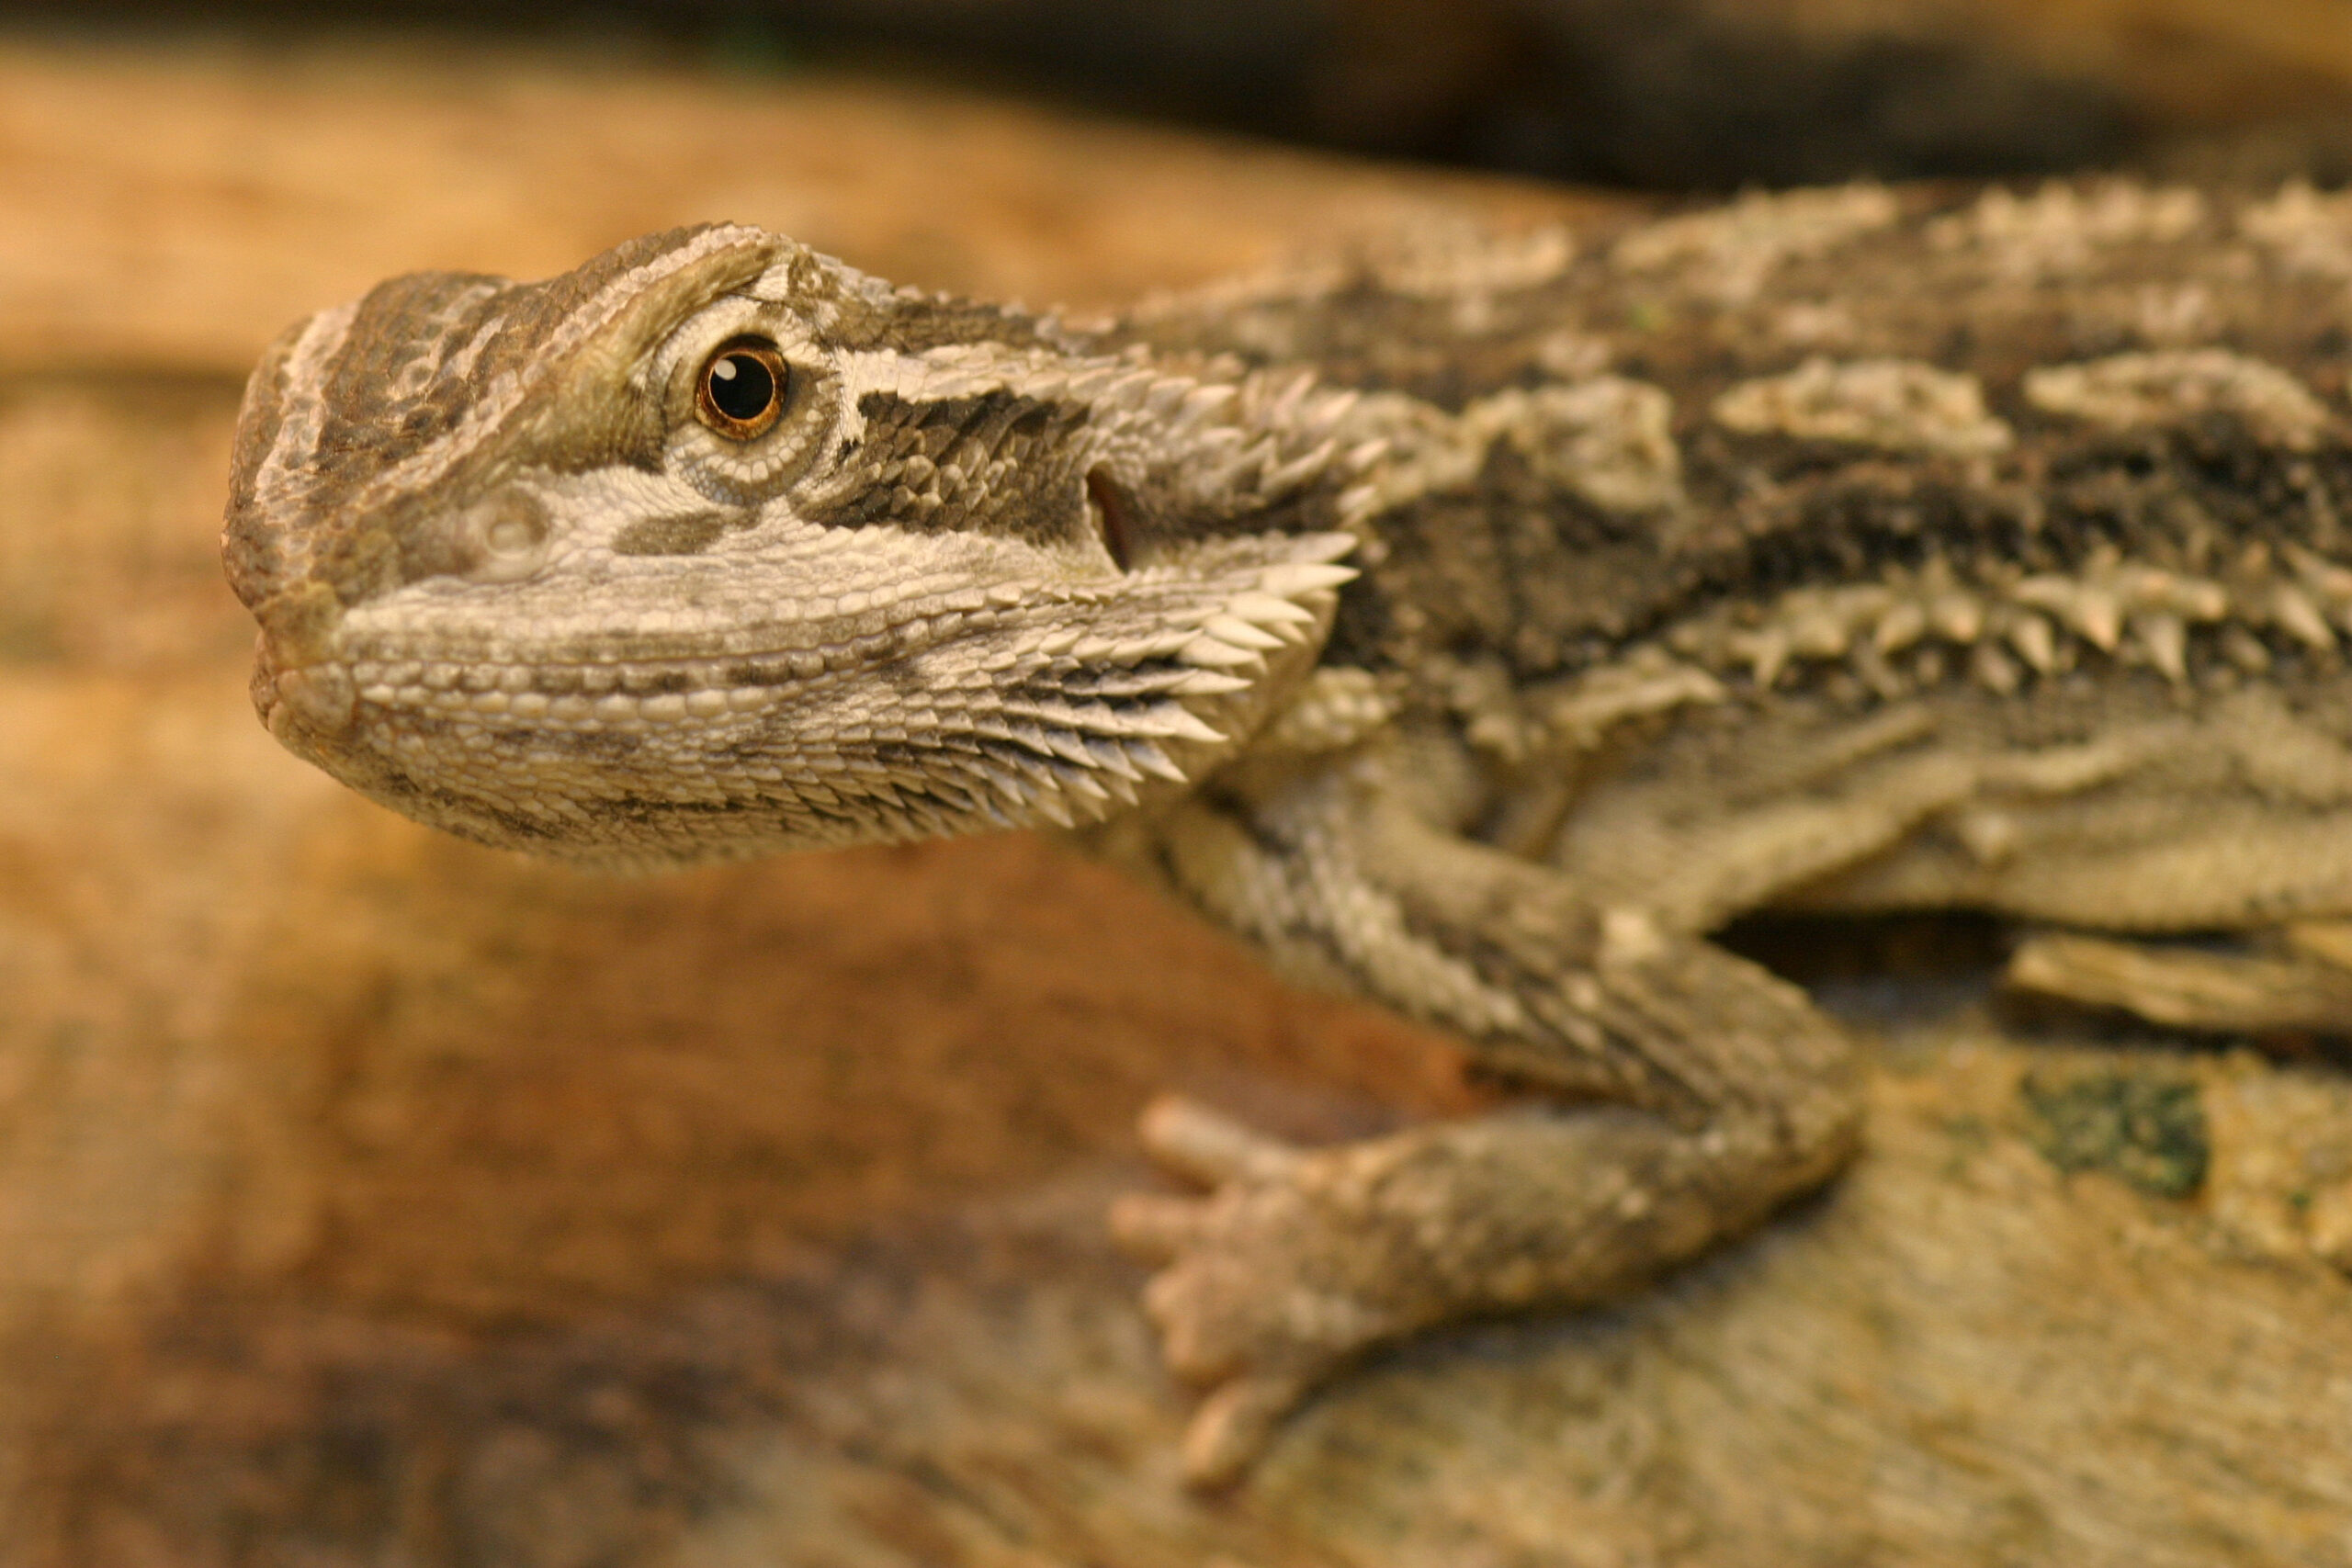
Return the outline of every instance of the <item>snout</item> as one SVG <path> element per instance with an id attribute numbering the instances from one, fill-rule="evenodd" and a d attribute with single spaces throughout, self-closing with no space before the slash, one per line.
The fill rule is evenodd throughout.
<path id="1" fill-rule="evenodd" d="M 339 734 L 351 725 L 356 706 L 356 689 L 348 666 L 338 657 L 337 636 L 344 612 L 331 587 L 312 581 L 282 592 L 254 606 L 260 626 L 250 691 L 259 718 L 281 742 L 292 743 L 298 727 L 326 737 Z"/>

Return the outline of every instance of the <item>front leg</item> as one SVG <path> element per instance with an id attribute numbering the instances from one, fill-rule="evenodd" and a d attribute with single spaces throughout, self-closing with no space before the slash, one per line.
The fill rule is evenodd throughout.
<path id="1" fill-rule="evenodd" d="M 1196 799 L 1166 823 L 1158 845 L 1162 874 L 1209 914 L 1256 942 L 1293 976 L 1353 989 L 1464 1035 L 1480 1064 L 1547 1093 L 1521 1109 L 1337 1148 L 1304 1150 L 1269 1141 L 1181 1101 L 1148 1114 L 1146 1139 L 1167 1163 L 1214 1188 L 1206 1199 L 1131 1198 L 1114 1216 L 1129 1248 L 1163 1266 L 1147 1298 L 1178 1373 L 1213 1386 L 1187 1440 L 1187 1472 L 1200 1483 L 1227 1479 L 1248 1463 L 1297 1398 L 1364 1348 L 1455 1318 L 1539 1303 L 1589 1303 L 1623 1292 L 1758 1219 L 1836 1170 L 1854 1147 L 1860 1103 L 1851 1043 L 1795 988 L 1693 935 L 1662 928 L 1640 908 L 1595 909 L 1559 874 L 1458 838 L 1409 811 L 1396 762 L 1356 756 L 1259 789 Z"/>

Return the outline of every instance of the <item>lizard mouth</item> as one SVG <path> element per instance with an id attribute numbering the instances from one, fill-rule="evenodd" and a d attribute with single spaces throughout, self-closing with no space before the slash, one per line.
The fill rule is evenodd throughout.
<path id="1" fill-rule="evenodd" d="M 346 682 L 353 702 L 381 712 L 543 726 L 552 729 L 628 728 L 754 711 L 772 705 L 783 692 L 827 674 L 823 668 L 804 674 L 786 656 L 743 656 L 715 664 L 684 659 L 664 665 L 612 663 L 466 665 L 361 658 L 326 678 Z M 837 673 L 847 674 L 856 664 L 844 662 Z"/>
<path id="2" fill-rule="evenodd" d="M 266 633 L 258 639 L 250 693 L 257 715 L 266 728 L 283 744 L 297 725 L 322 735 L 335 736 L 349 730 L 357 714 L 356 688 L 349 667 L 333 661 L 294 665 L 281 663 Z"/>
<path id="3" fill-rule="evenodd" d="M 361 612 L 334 660 L 288 667 L 272 662 L 266 637 L 255 674 L 256 703 L 265 698 L 330 735 L 352 728 L 355 716 L 566 731 L 646 730 L 689 721 L 720 721 L 850 682 L 884 665 L 920 657 L 956 637 L 980 617 L 956 615 L 914 618 L 881 626 L 843 626 L 838 635 L 808 639 L 814 646 L 744 645 L 672 649 L 628 657 L 580 646 L 458 649 L 431 639 L 370 638 Z"/>
<path id="4" fill-rule="evenodd" d="M 337 736 L 350 728 L 356 715 L 356 690 L 346 664 L 338 657 L 342 626 L 347 615 L 333 590 L 321 583 L 304 583 L 270 596 L 253 607 L 259 627 L 250 694 L 259 718 L 285 744 L 298 727 L 322 736 Z"/>

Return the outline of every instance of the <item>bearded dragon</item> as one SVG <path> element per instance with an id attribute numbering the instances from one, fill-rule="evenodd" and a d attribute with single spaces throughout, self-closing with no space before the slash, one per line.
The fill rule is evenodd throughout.
<path id="1" fill-rule="evenodd" d="M 2140 977 L 2113 997 L 2191 1025 L 2237 1026 L 2195 965 L 2250 964 L 2281 1014 L 2340 1023 L 2352 890 L 2352 458 L 2343 406 L 2352 310 L 2352 199 L 2303 189 L 2231 196 L 2118 181 L 1976 192 L 1858 186 L 1518 238 L 1439 238 L 1080 321 L 891 287 L 767 231 L 718 224 L 641 238 L 539 284 L 442 272 L 400 277 L 295 326 L 266 352 L 243 404 L 223 540 L 229 580 L 261 627 L 253 700 L 285 746 L 392 809 L 481 842 L 627 868 L 1043 825 L 1130 865 L 1306 982 L 1371 998 L 1455 1033 L 1473 1062 L 1527 1092 L 1504 1110 L 1336 1147 L 1296 1147 L 1178 1100 L 1146 1113 L 1147 1145 L 1205 1194 L 1129 1198 L 1114 1228 L 1159 1269 L 1146 1297 L 1175 1371 L 1208 1387 L 1185 1447 L 1196 1480 L 1237 1474 L 1303 1395 L 1365 1348 L 1466 1314 L 1607 1299 L 1752 1225 L 1854 1154 L 1860 1105 L 1855 1043 L 1800 991 L 1710 939 L 1746 910 L 1975 908 L 2077 931 L 2038 952 L 2044 984 L 2098 993 L 2101 954 Z M 2233 932 L 2272 952 L 2168 957 L 2149 935 Z"/>

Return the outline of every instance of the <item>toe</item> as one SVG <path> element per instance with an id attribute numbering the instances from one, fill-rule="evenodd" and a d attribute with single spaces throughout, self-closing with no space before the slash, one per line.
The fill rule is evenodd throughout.
<path id="1" fill-rule="evenodd" d="M 1170 1371 L 1181 1380 L 1197 1385 L 1216 1382 L 1235 1372 L 1243 1362 L 1242 1337 L 1211 1307 L 1196 1270 L 1180 1265 L 1157 1274 L 1145 1287 L 1142 1302 L 1146 1316 L 1159 1332 L 1163 1357 Z"/>
<path id="2" fill-rule="evenodd" d="M 1148 1152 L 1168 1167 L 1208 1186 L 1238 1179 L 1272 1179 L 1289 1172 L 1297 1163 L 1301 1152 L 1290 1145 L 1264 1135 L 1196 1102 L 1170 1095 L 1155 1100 L 1141 1118 L 1140 1134 Z"/>
<path id="3" fill-rule="evenodd" d="M 1237 1379 L 1223 1385 L 1204 1400 L 1189 1427 L 1183 1445 L 1182 1458 L 1187 1483 L 1207 1489 L 1230 1484 L 1263 1452 L 1280 1421 L 1302 1397 L 1307 1382 L 1289 1375 L 1261 1373 Z"/>
<path id="4" fill-rule="evenodd" d="M 1170 1262 L 1202 1236 L 1206 1205 L 1203 1201 L 1146 1194 L 1127 1194 L 1114 1201 L 1110 1211 L 1110 1225 L 1114 1244 L 1137 1261 L 1154 1265 Z"/>

